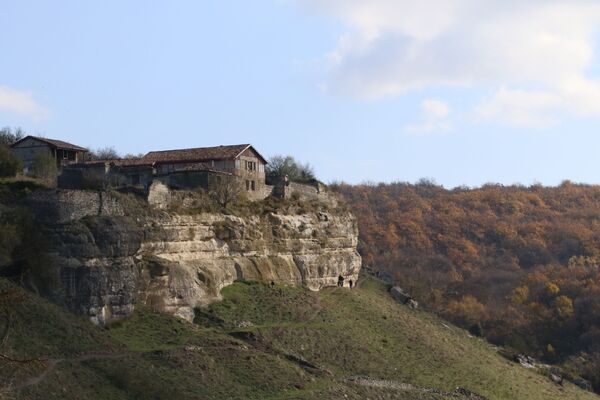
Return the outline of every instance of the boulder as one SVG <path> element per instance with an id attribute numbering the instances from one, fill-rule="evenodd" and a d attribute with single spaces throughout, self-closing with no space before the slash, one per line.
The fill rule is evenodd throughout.
<path id="1" fill-rule="evenodd" d="M 577 378 L 573 380 L 572 383 L 576 385 L 582 389 L 589 391 L 593 391 L 591 390 L 593 389 L 591 384 L 588 380 L 581 378 Z"/>
<path id="2" fill-rule="evenodd" d="M 395 286 L 390 289 L 390 293 L 393 298 L 398 302 L 405 305 L 409 306 L 409 307 L 414 309 L 418 308 L 418 303 L 408 294 L 403 291 L 403 289 L 398 286 Z"/>

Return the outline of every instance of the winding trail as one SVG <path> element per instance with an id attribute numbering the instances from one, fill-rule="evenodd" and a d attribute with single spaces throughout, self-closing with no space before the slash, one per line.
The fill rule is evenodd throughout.
<path id="1" fill-rule="evenodd" d="M 37 384 L 41 382 L 55 369 L 57 365 L 63 362 L 80 362 L 89 360 L 112 359 L 124 358 L 127 354 L 88 354 L 72 358 L 57 358 L 39 359 L 39 361 L 46 363 L 47 367 L 42 373 L 36 376 L 29 378 L 20 384 L 12 386 L 12 390 L 20 390 Z"/>

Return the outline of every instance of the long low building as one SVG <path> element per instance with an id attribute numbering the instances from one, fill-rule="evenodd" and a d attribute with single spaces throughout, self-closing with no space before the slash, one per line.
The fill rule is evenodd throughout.
<path id="1" fill-rule="evenodd" d="M 61 140 L 33 136 L 29 135 L 15 142 L 11 147 L 13 152 L 23 163 L 24 172 L 28 173 L 33 166 L 36 159 L 41 155 L 47 154 L 56 160 L 57 168 L 60 168 L 70 164 L 85 162 L 85 156 L 88 151 L 87 149 Z"/>
<path id="2" fill-rule="evenodd" d="M 59 177 L 58 186 L 64 188 L 85 188 L 134 186 L 147 187 L 155 180 L 159 180 L 171 187 L 181 189 L 210 188 L 216 180 L 229 176 L 236 178 L 247 192 L 249 198 L 254 199 L 264 198 L 272 193 L 272 187 L 265 185 L 265 173 L 266 159 L 250 144 L 183 149 L 150 152 L 141 158 L 129 159 L 99 160 L 72 164 L 65 168 Z"/>

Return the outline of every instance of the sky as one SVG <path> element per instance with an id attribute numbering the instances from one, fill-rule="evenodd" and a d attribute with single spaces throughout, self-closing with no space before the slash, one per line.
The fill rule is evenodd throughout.
<path id="1" fill-rule="evenodd" d="M 583 0 L 419 0 L 176 0 L 168 1 L 144 0 L 68 1 L 0 0 L 0 126 L 21 127 L 31 134 L 67 141 L 93 149 L 114 146 L 121 154 L 251 142 L 265 157 L 287 153 L 313 166 L 320 180 L 352 183 L 433 180 L 446 187 L 482 185 L 486 183 L 558 185 L 564 180 L 600 185 L 600 2 Z"/>

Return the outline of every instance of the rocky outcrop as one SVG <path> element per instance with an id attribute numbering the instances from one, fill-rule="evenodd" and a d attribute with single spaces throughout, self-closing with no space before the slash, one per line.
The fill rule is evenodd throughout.
<path id="1" fill-rule="evenodd" d="M 278 210 L 243 217 L 214 213 L 187 214 L 159 211 L 131 215 L 126 206 L 120 206 L 119 198 L 105 194 L 77 194 L 77 198 L 88 197 L 110 203 L 110 208 L 99 206 L 96 200 L 88 211 L 83 205 L 76 210 L 67 202 L 67 211 L 51 210 L 52 204 L 60 208 L 65 195 L 52 192 L 35 201 L 44 207 L 43 215 L 60 215 L 53 223 L 45 219 L 52 266 L 60 277 L 60 285 L 53 290 L 52 297 L 75 312 L 88 316 L 94 323 L 103 324 L 130 314 L 136 306 L 143 305 L 190 320 L 194 318 L 194 308 L 204 306 L 220 298 L 220 289 L 238 280 L 246 280 L 305 286 L 313 290 L 336 285 L 338 275 L 356 280 L 362 260 L 356 250 L 358 233 L 356 220 L 351 213 L 335 209 L 319 208 L 315 211 L 293 212 Z"/>

